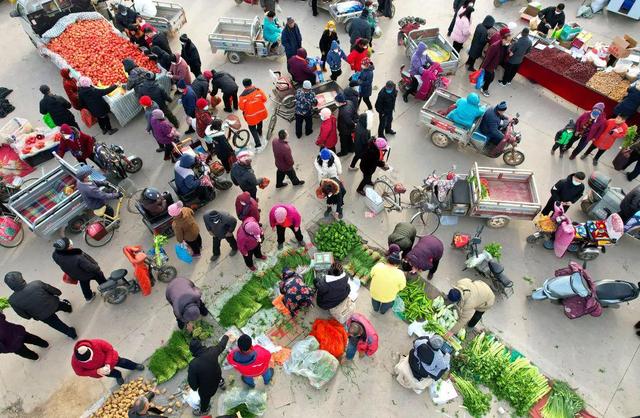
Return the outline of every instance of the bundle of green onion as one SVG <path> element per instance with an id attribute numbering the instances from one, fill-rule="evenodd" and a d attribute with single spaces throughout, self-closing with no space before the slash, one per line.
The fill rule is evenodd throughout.
<path id="1" fill-rule="evenodd" d="M 584 409 L 585 404 L 583 399 L 565 382 L 557 381 L 553 384 L 549 398 L 541 413 L 544 418 L 573 418 L 579 412 Z"/>

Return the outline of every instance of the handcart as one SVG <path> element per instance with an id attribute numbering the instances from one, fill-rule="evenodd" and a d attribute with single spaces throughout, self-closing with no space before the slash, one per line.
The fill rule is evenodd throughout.
<path id="1" fill-rule="evenodd" d="M 418 45 L 421 41 L 427 45 L 427 54 L 431 60 L 440 64 L 444 71 L 444 74 L 455 74 L 459 60 L 459 53 L 454 49 L 452 45 L 440 32 L 439 28 L 430 28 L 426 29 L 420 29 L 412 31 L 404 35 L 405 52 L 407 57 L 411 58 Z"/>
<path id="2" fill-rule="evenodd" d="M 174 37 L 187 21 L 184 9 L 180 4 L 168 1 L 156 1 L 158 0 L 152 2 L 156 7 L 157 13 L 155 17 L 143 16 L 145 20 L 157 29 L 166 32 Z"/>
<path id="3" fill-rule="evenodd" d="M 284 50 L 280 44 L 273 49 L 270 42 L 264 41 L 262 25 L 258 15 L 252 19 L 222 17 L 218 19 L 218 24 L 208 38 L 212 52 L 215 53 L 219 50 L 223 51 L 227 56 L 228 61 L 234 64 L 239 64 L 244 56 L 255 56 L 260 58 L 273 57 L 279 57 L 284 55 Z"/>

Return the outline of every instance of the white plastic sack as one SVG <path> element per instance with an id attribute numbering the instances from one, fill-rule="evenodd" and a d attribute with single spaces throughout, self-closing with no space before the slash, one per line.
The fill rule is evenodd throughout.
<path id="1" fill-rule="evenodd" d="M 308 336 L 308 337 L 294 344 L 292 348 L 291 355 L 289 359 L 284 363 L 283 367 L 284 371 L 288 374 L 297 373 L 303 361 L 305 356 L 310 352 L 319 349 L 319 344 L 316 338 L 312 336 Z"/>
<path id="2" fill-rule="evenodd" d="M 291 356 L 284 365 L 285 372 L 289 374 L 293 373 L 308 378 L 311 385 L 316 388 L 320 388 L 332 379 L 335 375 L 339 364 L 337 359 L 333 355 L 326 351 L 317 349 L 319 345 L 315 337 L 310 336 L 295 344 L 292 348 Z"/>
<path id="3" fill-rule="evenodd" d="M 429 333 L 423 329 L 426 323 L 426 321 L 414 321 L 409 325 L 407 330 L 409 336 L 415 335 L 417 337 L 421 337 L 429 335 Z"/>
<path id="4" fill-rule="evenodd" d="M 348 278 L 348 283 L 350 287 L 350 291 L 349 298 L 353 301 L 355 302 L 359 294 L 359 291 L 361 287 L 361 283 L 359 279 L 355 278 Z"/>
<path id="5" fill-rule="evenodd" d="M 199 408 L 200 404 L 200 400 L 198 392 L 190 389 L 188 393 L 183 395 L 184 399 L 184 400 L 190 407 L 194 409 L 194 410 Z"/>
<path id="6" fill-rule="evenodd" d="M 593 13 L 597 13 L 603 9 L 609 2 L 609 0 L 593 0 L 590 5 L 590 9 L 591 8 Z"/>
<path id="7" fill-rule="evenodd" d="M 439 380 L 431 385 L 429 390 L 430 396 L 433 402 L 437 405 L 441 405 L 445 404 L 458 396 L 453 384 L 450 380 Z"/>
<path id="8" fill-rule="evenodd" d="M 261 390 L 249 389 L 241 389 L 236 386 L 234 386 L 223 393 L 218 402 L 218 415 L 226 415 L 227 411 L 234 408 L 239 405 L 244 404 L 247 406 L 248 411 L 255 415 L 262 416 L 266 410 L 267 404 L 267 393 Z"/>

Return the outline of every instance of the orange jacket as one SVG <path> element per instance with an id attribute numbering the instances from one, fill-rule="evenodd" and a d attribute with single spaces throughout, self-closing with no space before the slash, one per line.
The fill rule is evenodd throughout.
<path id="1" fill-rule="evenodd" d="M 267 97 L 262 90 L 253 86 L 251 86 L 246 88 L 241 94 L 239 98 L 239 108 L 243 113 L 244 118 L 248 125 L 256 125 L 267 118 L 268 113 L 264 103 L 267 101 Z"/>

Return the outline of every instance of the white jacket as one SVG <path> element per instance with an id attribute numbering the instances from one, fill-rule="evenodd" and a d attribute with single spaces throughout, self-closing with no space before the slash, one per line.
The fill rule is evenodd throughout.
<path id="1" fill-rule="evenodd" d="M 328 161 L 322 161 L 322 166 L 318 162 L 317 156 L 314 160 L 314 165 L 317 171 L 318 175 L 318 181 L 319 181 L 325 178 L 335 178 L 339 177 L 342 173 L 342 168 L 341 163 L 339 158 L 333 151 L 329 150 L 333 156 L 334 163 L 329 167 L 328 165 Z"/>
<path id="2" fill-rule="evenodd" d="M 154 17 L 157 15 L 157 9 L 155 5 L 152 0 L 134 0 L 135 10 L 143 16 Z"/>

